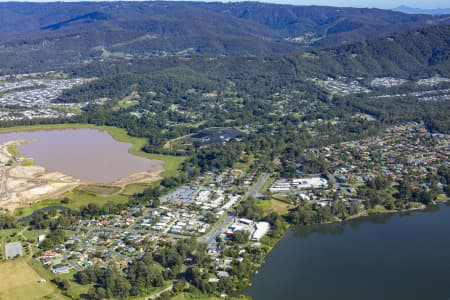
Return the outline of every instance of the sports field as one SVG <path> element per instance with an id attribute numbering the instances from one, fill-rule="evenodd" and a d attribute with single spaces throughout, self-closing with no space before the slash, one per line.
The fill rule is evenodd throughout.
<path id="1" fill-rule="evenodd" d="M 61 296 L 55 293 L 55 288 L 50 282 L 42 283 L 38 283 L 38 281 L 41 277 L 28 265 L 24 259 L 16 259 L 16 260 L 5 262 L 0 264 L 0 300 L 39 299 L 46 297 L 46 299 L 62 299 Z"/>

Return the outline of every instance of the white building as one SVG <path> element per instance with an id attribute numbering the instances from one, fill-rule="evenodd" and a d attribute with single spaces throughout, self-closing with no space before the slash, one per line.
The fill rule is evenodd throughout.
<path id="1" fill-rule="evenodd" d="M 259 222 L 255 224 L 255 228 L 256 228 L 251 237 L 252 240 L 257 241 L 258 241 L 267 234 L 270 229 L 270 224 L 267 222 Z"/>

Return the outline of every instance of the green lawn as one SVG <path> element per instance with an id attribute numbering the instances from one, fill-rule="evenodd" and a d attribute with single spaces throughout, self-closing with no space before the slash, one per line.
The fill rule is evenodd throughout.
<path id="1" fill-rule="evenodd" d="M 126 109 L 130 107 L 135 106 L 138 104 L 131 101 L 133 100 L 137 100 L 139 97 L 140 96 L 136 93 L 138 92 L 132 92 L 131 94 L 118 101 L 116 105 L 113 108 L 114 111 L 117 111 L 121 109 Z"/>
<path id="2" fill-rule="evenodd" d="M 86 192 L 77 188 L 72 191 L 67 193 L 67 195 L 72 201 L 66 205 L 70 208 L 77 208 L 83 205 L 90 203 L 102 204 L 110 201 L 114 202 L 123 203 L 127 201 L 128 197 L 116 193 L 114 194 L 104 196 Z"/>
<path id="3" fill-rule="evenodd" d="M 182 293 L 181 293 L 171 299 L 174 300 L 217 300 L 221 299 L 220 297 L 210 296 L 202 294 Z M 240 297 L 236 297 L 226 298 L 228 299 L 239 300 L 237 299 L 244 300 L 248 300 L 252 299 L 247 296 L 242 296 Z"/>
<path id="4" fill-rule="evenodd" d="M 274 199 L 270 199 L 272 200 L 257 200 L 257 205 L 263 209 L 265 214 L 267 215 L 271 213 L 272 212 L 276 212 L 281 215 L 287 215 L 289 211 L 289 209 L 293 206 L 284 202 Z"/>
<path id="5" fill-rule="evenodd" d="M 439 194 L 436 200 L 438 202 L 448 201 L 449 199 L 449 197 L 444 194 Z"/>
<path id="6" fill-rule="evenodd" d="M 37 243 L 39 235 L 48 234 L 49 232 L 49 230 L 43 229 L 41 230 L 27 230 L 23 231 L 23 235 L 28 241 Z"/>
<path id="7" fill-rule="evenodd" d="M 11 236 L 12 234 L 17 233 L 21 230 L 17 228 L 13 228 L 15 229 L 1 229 L 0 232 L 0 238 L 6 238 Z"/>
<path id="8" fill-rule="evenodd" d="M 136 193 L 140 193 L 144 191 L 146 188 L 150 187 L 156 184 L 150 184 L 136 183 L 132 183 L 123 188 L 123 190 L 119 193 L 122 195 L 126 196 L 130 196 Z"/>
<path id="9" fill-rule="evenodd" d="M 92 285 L 91 284 L 83 285 L 77 283 L 74 278 L 74 274 L 77 272 L 74 269 L 72 272 L 65 274 L 58 274 L 57 277 L 63 280 L 67 280 L 69 282 L 70 286 L 69 290 L 66 292 L 74 299 L 79 299 L 81 294 L 87 294 L 87 293 L 89 289 Z"/>
<path id="10" fill-rule="evenodd" d="M 367 210 L 368 213 L 371 214 L 391 213 L 398 211 L 396 210 L 389 210 L 384 207 L 385 206 L 380 205 L 376 205 L 376 206 Z"/>
<path id="11" fill-rule="evenodd" d="M 241 161 L 234 163 L 233 167 L 237 169 L 240 169 L 245 172 L 248 172 L 252 163 L 253 163 L 255 158 L 253 157 L 255 156 L 251 155 L 247 157 L 247 161 L 245 162 L 241 162 Z"/>

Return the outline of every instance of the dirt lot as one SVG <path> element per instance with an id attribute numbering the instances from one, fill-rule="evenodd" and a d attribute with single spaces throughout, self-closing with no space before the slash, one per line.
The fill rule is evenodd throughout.
<path id="1" fill-rule="evenodd" d="M 45 168 L 38 166 L 23 166 L 8 152 L 7 148 L 12 145 L 17 146 L 25 141 L 13 141 L 0 145 L 0 204 L 2 208 L 11 211 L 18 207 L 26 205 L 39 200 L 55 197 L 78 186 L 81 182 L 80 180 L 58 172 L 48 172 Z"/>
<path id="2" fill-rule="evenodd" d="M 159 170 L 161 171 L 150 171 L 142 172 L 131 174 L 131 175 L 124 178 L 122 178 L 114 182 L 113 185 L 123 187 L 129 184 L 134 183 L 148 183 L 161 179 L 162 177 L 163 170 Z"/>
<path id="3" fill-rule="evenodd" d="M 22 165 L 20 161 L 16 161 L 15 157 L 8 152 L 8 147 L 13 146 L 17 146 L 27 141 L 12 141 L 0 145 L 0 208 L 13 212 L 16 208 L 29 205 L 34 202 L 46 199 L 53 199 L 68 191 L 69 191 L 82 184 L 87 184 L 88 187 L 93 185 L 82 182 L 79 178 L 69 176 L 59 172 L 50 172 L 41 166 L 27 165 Z M 127 185 L 133 183 L 149 183 L 161 179 L 163 170 L 158 171 L 152 171 L 136 173 L 113 182 L 110 186 L 111 189 L 120 190 Z"/>

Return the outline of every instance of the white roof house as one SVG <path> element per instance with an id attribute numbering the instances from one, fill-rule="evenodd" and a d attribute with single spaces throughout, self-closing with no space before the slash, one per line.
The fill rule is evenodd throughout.
<path id="1" fill-rule="evenodd" d="M 270 229 L 270 224 L 267 222 L 259 222 L 255 224 L 256 229 L 253 233 L 251 239 L 255 241 L 258 241 L 267 234 Z"/>

